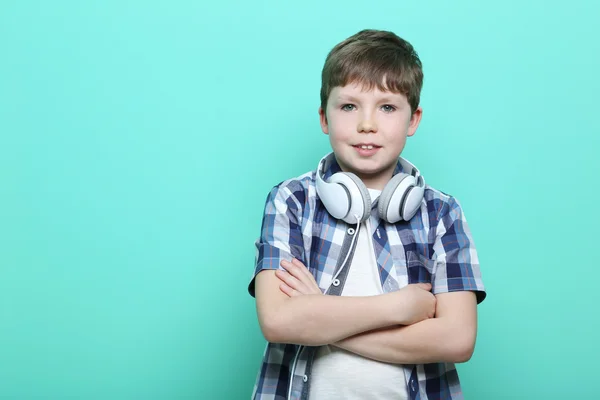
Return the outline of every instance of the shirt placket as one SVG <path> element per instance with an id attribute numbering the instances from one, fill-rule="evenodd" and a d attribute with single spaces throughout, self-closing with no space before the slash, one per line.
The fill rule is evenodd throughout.
<path id="1" fill-rule="evenodd" d="M 288 400 L 307 400 L 310 389 L 310 379 L 314 357 L 316 353 L 317 346 L 301 346 L 291 368 L 293 372 L 291 379 Z M 359 234 L 359 229 L 341 222 L 342 226 L 341 229 L 345 229 L 345 233 L 344 238 L 334 273 L 334 278 L 325 293 L 328 295 L 341 295 L 346 280 L 348 275 L 349 267 L 352 261 L 359 237 L 353 237 Z M 300 387 L 299 390 L 293 390 L 295 382 Z M 300 393 L 300 397 L 294 397 L 294 393 Z M 345 265 L 342 264 L 347 257 Z"/>

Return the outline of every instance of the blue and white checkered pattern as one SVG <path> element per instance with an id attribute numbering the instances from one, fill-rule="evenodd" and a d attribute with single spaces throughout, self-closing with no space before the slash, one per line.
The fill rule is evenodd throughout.
<path id="1" fill-rule="evenodd" d="M 372 238 L 383 290 L 387 293 L 417 282 L 431 282 L 433 294 L 456 291 L 475 291 L 479 304 L 486 295 L 480 272 L 477 254 L 465 217 L 457 200 L 427 185 L 420 209 L 410 221 L 391 224 L 379 218 L 377 211 L 377 201 L 373 203 L 370 221 L 375 228 Z M 356 228 L 330 216 L 317 196 L 315 182 L 315 170 L 293 179 L 287 180 L 273 188 L 266 201 L 260 238 L 256 242 L 257 251 L 254 276 L 264 269 L 280 269 L 280 261 L 296 258 L 304 263 L 312 273 L 324 294 L 329 288 L 337 269 L 350 250 L 349 239 Z M 265 350 L 262 367 L 259 372 L 252 398 L 263 400 L 307 399 L 311 367 L 316 347 L 268 343 Z M 452 363 L 435 363 L 422 365 L 405 365 L 406 383 L 411 400 L 463 399 L 456 369 Z M 324 174 L 325 179 L 341 169 L 335 161 Z M 254 296 L 254 278 L 249 285 L 249 293 Z M 394 174 L 403 171 L 399 162 Z"/>

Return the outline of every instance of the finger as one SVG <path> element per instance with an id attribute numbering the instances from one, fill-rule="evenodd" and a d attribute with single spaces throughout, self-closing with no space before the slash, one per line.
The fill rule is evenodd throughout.
<path id="1" fill-rule="evenodd" d="M 322 294 L 321 290 L 310 272 L 298 259 L 292 259 L 297 261 L 289 262 L 285 260 L 282 260 L 281 264 L 285 271 L 297 279 L 301 283 L 294 284 L 290 284 L 293 288 L 297 290 L 302 294 Z"/>
<path id="2" fill-rule="evenodd" d="M 302 281 L 306 279 L 306 275 L 303 273 L 302 269 L 306 267 L 296 265 L 292 262 L 291 262 L 284 260 L 281 263 L 282 267 L 289 273 L 298 279 Z"/>
<path id="3" fill-rule="evenodd" d="M 281 291 L 289 297 L 299 296 L 299 293 L 284 283 L 283 283 L 279 285 Z"/>
<path id="4" fill-rule="evenodd" d="M 307 290 L 302 293 L 307 294 L 311 293 L 314 294 L 322 294 L 322 292 L 314 277 L 310 271 L 298 260 L 293 259 L 294 267 L 297 271 L 295 275 L 304 285 Z"/>
<path id="5" fill-rule="evenodd" d="M 300 272 L 301 272 L 308 278 L 312 281 L 314 281 L 314 277 L 312 274 L 304 264 L 299 260 L 295 258 L 293 258 L 292 261 L 293 264 L 299 268 Z"/>
<path id="6" fill-rule="evenodd" d="M 287 285 L 293 289 L 294 289 L 303 293 L 307 290 L 305 290 L 305 285 L 299 280 L 287 272 L 281 270 L 277 270 L 275 273 L 278 278 Z"/>
<path id="7" fill-rule="evenodd" d="M 292 258 L 292 259 L 291 263 L 297 267 L 302 269 L 308 271 L 307 267 L 299 260 L 296 258 Z"/>

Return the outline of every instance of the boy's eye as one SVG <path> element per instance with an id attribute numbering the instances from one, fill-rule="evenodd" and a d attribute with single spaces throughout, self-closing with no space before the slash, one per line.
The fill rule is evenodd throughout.
<path id="1" fill-rule="evenodd" d="M 395 111 L 396 108 L 394 106 L 390 105 L 383 105 L 382 108 L 383 111 L 388 113 L 391 112 Z"/>
<path id="2" fill-rule="evenodd" d="M 341 107 L 341 109 L 344 111 L 352 111 L 354 109 L 354 105 L 350 104 L 346 104 Z"/>

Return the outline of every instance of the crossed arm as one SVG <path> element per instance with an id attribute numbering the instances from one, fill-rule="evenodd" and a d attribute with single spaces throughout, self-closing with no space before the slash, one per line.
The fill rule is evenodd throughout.
<path id="1" fill-rule="evenodd" d="M 475 345 L 477 322 L 475 293 L 466 291 L 445 293 L 434 296 L 429 292 L 431 286 L 423 284 L 410 285 L 398 291 L 381 295 L 360 297 L 332 296 L 322 294 L 312 275 L 301 262 L 295 260 L 291 263 L 284 261 L 280 265 L 286 270 L 266 270 L 259 273 L 255 280 L 257 309 L 261 329 L 266 339 L 271 342 L 291 343 L 316 346 L 317 345 L 331 344 L 368 358 L 389 363 L 407 364 L 439 362 L 466 362 L 471 356 Z"/>

